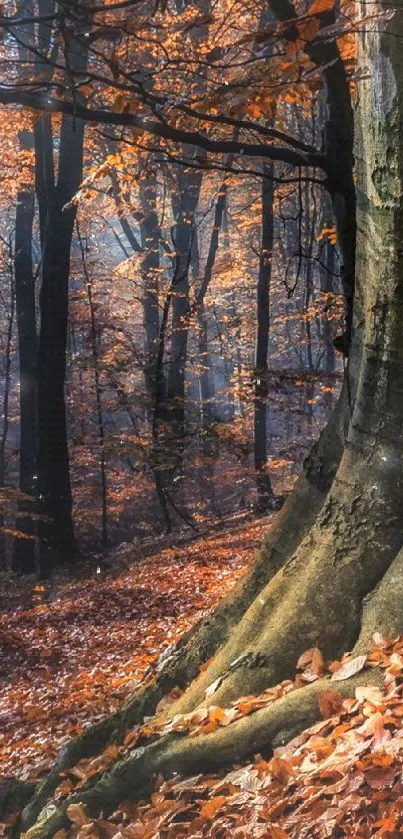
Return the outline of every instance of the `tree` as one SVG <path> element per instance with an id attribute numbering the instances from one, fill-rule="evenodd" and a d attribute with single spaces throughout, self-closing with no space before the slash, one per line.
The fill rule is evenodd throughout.
<path id="1" fill-rule="evenodd" d="M 262 179 L 262 236 L 257 289 L 257 327 L 255 365 L 254 433 L 254 459 L 259 500 L 259 509 L 263 512 L 268 510 L 274 499 L 274 495 L 269 474 L 267 470 L 267 407 L 268 385 L 268 352 L 270 321 L 270 287 L 274 229 L 273 206 L 273 170 L 268 170 L 268 177 Z"/>
<path id="2" fill-rule="evenodd" d="M 126 729 L 154 711 L 158 700 L 176 684 L 187 688 L 168 714 L 186 713 L 207 703 L 223 706 L 243 693 L 258 692 L 290 675 L 301 652 L 317 644 L 328 658 L 352 648 L 355 655 L 367 653 L 374 630 L 389 638 L 402 632 L 403 566 L 402 482 L 403 298 L 403 255 L 400 242 L 403 220 L 403 151 L 400 138 L 403 127 L 403 69 L 400 40 L 403 36 L 403 15 L 379 4 L 376 8 L 382 19 L 359 39 L 358 65 L 368 69 L 360 83 L 357 126 L 357 238 L 354 308 L 347 375 L 337 407 L 309 457 L 294 492 L 279 515 L 247 577 L 218 609 L 181 640 L 171 655 L 126 708 L 87 731 L 63 751 L 54 769 L 24 812 L 24 827 L 32 825 L 58 780 L 60 771 L 85 755 L 92 754 L 112 740 L 119 741 Z M 260 750 L 283 743 L 319 717 L 318 694 L 328 683 L 320 680 L 278 700 L 269 708 L 198 738 L 169 734 L 141 747 L 111 771 L 59 805 L 52 815 L 47 811 L 28 835 L 49 837 L 66 823 L 66 805 L 78 801 L 87 804 L 90 813 L 108 812 L 124 798 L 147 794 L 153 774 L 200 772 L 241 760 Z M 377 668 L 338 682 L 338 692 L 350 696 L 358 684 L 382 681 Z M 350 261 L 355 218 L 342 213 L 338 205 L 339 236 L 348 235 L 342 247 Z M 213 661 L 198 675 L 200 665 L 214 655 Z M 350 160 L 351 149 L 344 149 L 343 161 Z M 348 183 L 345 199 L 353 200 Z"/>
<path id="3" fill-rule="evenodd" d="M 68 297 L 71 246 L 76 212 L 76 206 L 70 202 L 79 187 L 83 174 L 84 122 L 73 115 L 63 115 L 59 136 L 55 135 L 51 117 L 44 115 L 35 126 L 36 186 L 40 219 L 41 251 L 40 328 L 38 339 L 37 368 L 37 426 L 38 436 L 37 459 L 37 492 L 42 517 L 40 527 L 41 570 L 44 575 L 48 574 L 54 560 L 71 559 L 75 544 L 73 522 L 65 401 L 66 351 L 68 319 Z M 66 73 L 84 73 L 87 61 L 87 52 L 70 32 L 64 32 Z M 50 47 L 51 30 L 43 21 L 39 26 L 37 72 L 49 71 L 45 56 Z M 39 12 L 45 16 L 54 14 L 54 0 L 44 0 L 39 5 Z M 58 170 L 54 171 L 54 155 L 56 144 L 58 148 Z"/>
<path id="4" fill-rule="evenodd" d="M 35 503 L 31 500 L 35 496 L 36 488 L 37 392 L 36 362 L 37 334 L 34 267 L 33 262 L 33 228 L 35 212 L 35 195 L 32 173 L 29 179 L 22 184 L 17 199 L 15 223 L 15 280 L 16 314 L 18 333 L 18 347 L 20 382 L 20 449 L 19 488 L 26 497 L 20 504 L 20 513 L 35 513 Z M 32 538 L 17 537 L 14 543 L 12 569 L 25 573 L 32 573 L 35 569 L 35 552 L 34 527 L 32 518 L 23 515 L 17 521 L 17 531 Z M 33 146 L 33 128 L 19 131 L 19 145 L 21 153 L 31 150 Z M 18 46 L 19 59 L 22 63 L 29 59 L 29 52 L 21 42 Z M 32 45 L 33 33 L 30 26 L 22 30 L 24 39 Z M 33 3 L 27 3 L 25 7 L 26 13 L 33 14 Z M 18 6 L 20 12 L 23 6 Z"/>
<path id="5" fill-rule="evenodd" d="M 10 411 L 9 406 L 10 402 L 12 359 L 12 353 L 15 307 L 15 293 L 14 289 L 15 279 L 13 268 L 13 250 L 11 236 L 8 240 L 1 236 L 1 278 L 7 278 L 9 285 L 9 295 L 2 287 L 2 293 L 5 321 L 5 334 L 2 338 L 4 350 L 4 370 L 2 370 L 2 403 L 1 408 L 2 422 L 0 434 L 0 490 L 5 488 L 7 469 L 6 449 L 10 420 Z M 0 514 L 0 568 L 6 568 L 6 546 L 4 528 L 4 517 L 3 510 Z"/>
<path id="6" fill-rule="evenodd" d="M 37 435 L 36 394 L 36 343 L 37 335 L 35 293 L 35 280 L 32 256 L 32 241 L 35 198 L 33 184 L 23 184 L 18 195 L 15 225 L 15 285 L 20 377 L 20 489 L 28 498 L 20 503 L 20 513 L 30 513 L 34 512 L 34 503 L 28 500 L 29 496 L 35 496 L 36 443 Z M 14 544 L 13 565 L 14 570 L 31 573 L 35 570 L 35 542 L 33 538 L 17 537 Z M 32 519 L 23 515 L 17 521 L 17 529 L 22 533 L 32 535 L 33 527 Z M 32 134 L 26 131 L 20 133 L 20 149 L 32 148 Z"/>

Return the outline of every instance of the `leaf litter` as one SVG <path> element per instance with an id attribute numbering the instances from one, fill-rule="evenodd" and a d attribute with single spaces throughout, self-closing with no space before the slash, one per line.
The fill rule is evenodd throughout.
<path id="1" fill-rule="evenodd" d="M 216 837 L 220 839 L 321 839 L 325 837 L 377 837 L 395 839 L 403 834 L 403 636 L 388 643 L 376 632 L 369 656 L 345 655 L 341 662 L 325 662 L 318 646 L 306 651 L 298 660 L 295 677 L 254 696 L 242 697 L 224 709 L 211 703 L 191 714 L 175 717 L 167 722 L 152 718 L 128 732 L 122 746 L 109 746 L 101 755 L 81 761 L 67 772 L 55 794 L 62 799 L 147 740 L 176 730 L 194 736 L 208 733 L 267 706 L 288 693 L 326 676 L 330 685 L 317 696 L 322 720 L 276 751 L 271 759 L 258 755 L 247 765 L 234 766 L 226 773 L 188 778 L 155 779 L 151 801 L 136 803 L 126 801 L 108 818 L 91 819 L 83 804 L 69 805 L 70 829 L 58 831 L 54 839 L 205 839 Z M 238 561 L 231 563 L 228 558 L 233 555 L 233 539 L 245 539 L 244 532 L 229 537 L 228 555 L 214 555 L 214 542 L 192 547 L 186 557 L 170 550 L 112 579 L 66 585 L 53 603 L 42 603 L 13 612 L 1 626 L 1 640 L 17 651 L 10 692 L 17 703 L 11 714 L 21 722 L 14 741 L 11 724 L 3 710 L 6 746 L 0 757 L 7 770 L 18 768 L 22 777 L 33 779 L 46 772 L 60 745 L 87 722 L 120 705 L 164 649 L 227 590 L 243 572 L 244 564 L 240 548 Z M 43 678 L 51 675 L 48 652 L 63 651 L 64 632 L 70 635 L 72 664 L 60 684 L 47 686 L 57 703 L 50 721 L 37 700 Z M 169 591 L 173 605 L 176 592 L 183 607 L 149 614 L 133 618 L 133 589 L 148 585 L 157 598 L 162 582 L 163 593 Z M 385 688 L 359 685 L 353 698 L 343 698 L 337 691 L 337 683 L 369 668 L 381 667 L 385 671 Z M 81 616 L 85 599 L 95 640 L 82 646 L 75 606 Z M 109 622 L 102 619 L 108 593 L 122 591 L 119 631 L 106 635 L 118 623 L 113 595 L 109 599 Z M 19 660 L 18 655 L 36 638 L 39 658 Z M 165 711 L 180 693 L 176 687 L 160 703 L 157 712 Z M 126 670 L 126 652 L 134 649 L 140 637 L 140 647 Z M 49 646 L 49 634 L 57 627 L 59 645 Z M 103 648 L 99 651 L 96 645 L 100 625 L 103 629 Z M 99 683 L 98 654 L 105 662 L 102 679 Z M 248 531 L 246 555 L 250 549 L 250 540 L 261 535 Z M 15 679 L 21 679 L 23 669 L 25 681 L 18 694 Z M 87 669 L 77 671 L 76 661 L 86 662 Z M 98 605 L 99 624 L 94 618 L 94 603 Z M 26 701 L 31 677 L 31 703 Z M 150 634 L 141 640 L 145 626 Z M 214 689 L 206 699 L 213 703 Z M 17 740 L 23 730 L 26 742 Z M 0 825 L 3 836 L 8 827 Z"/>
<path id="2" fill-rule="evenodd" d="M 226 594 L 245 571 L 253 549 L 259 546 L 268 526 L 268 518 L 260 518 L 226 531 L 221 531 L 177 547 L 169 547 L 114 574 L 96 573 L 74 582 L 63 581 L 56 591 L 32 578 L 30 585 L 13 576 L 4 581 L 3 611 L 0 617 L 0 777 L 19 776 L 26 780 L 35 780 L 47 772 L 61 747 L 86 726 L 121 707 L 133 693 L 147 672 L 157 664 L 160 655 Z M 130 562 L 130 551 L 124 557 Z"/>
<path id="3" fill-rule="evenodd" d="M 84 825 L 80 809 L 71 814 L 71 827 L 56 839 L 110 839 L 211 839 L 261 839 L 324 839 L 328 837 L 380 837 L 396 839 L 403 834 L 403 636 L 388 643 L 378 636 L 368 656 L 353 657 L 347 654 L 341 662 L 325 662 L 317 647 L 301 655 L 294 681 L 289 680 L 256 696 L 242 697 L 227 708 L 209 707 L 164 723 L 149 723 L 128 733 L 119 755 L 126 753 L 146 735 L 187 729 L 191 735 L 207 732 L 266 706 L 287 693 L 324 676 L 329 677 L 329 689 L 321 692 L 318 699 L 322 719 L 285 746 L 275 750 L 271 760 L 256 754 L 253 763 L 233 767 L 227 774 L 204 775 L 183 779 L 176 776 L 169 780 L 157 777 L 150 801 L 136 804 L 126 801 L 107 819 L 87 820 Z M 356 687 L 355 698 L 343 698 L 332 686 L 331 674 L 339 673 L 339 679 L 350 678 L 362 670 L 379 667 L 385 671 L 385 685 L 383 689 L 369 685 Z"/>

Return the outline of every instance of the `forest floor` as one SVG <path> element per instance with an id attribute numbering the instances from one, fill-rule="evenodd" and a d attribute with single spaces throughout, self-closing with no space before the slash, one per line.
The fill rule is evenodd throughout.
<path id="1" fill-rule="evenodd" d="M 17 775 L 27 780 L 35 779 L 49 768 L 62 745 L 86 725 L 121 707 L 162 652 L 224 596 L 244 572 L 254 550 L 261 542 L 273 516 L 246 521 L 172 547 L 159 547 L 147 557 L 139 557 L 139 548 L 126 544 L 111 553 L 107 567 L 103 565 L 76 579 L 61 575 L 48 586 L 7 575 L 0 588 L 0 776 Z"/>
<path id="2" fill-rule="evenodd" d="M 318 695 L 322 720 L 271 755 L 256 754 L 252 763 L 230 767 L 218 774 L 182 779 L 156 777 L 151 800 L 135 804 L 124 800 L 110 818 L 91 819 L 82 804 L 71 804 L 67 810 L 71 828 L 58 831 L 57 839 L 253 839 L 359 839 L 399 839 L 403 834 L 403 637 L 387 642 L 376 632 L 370 654 L 353 658 L 347 654 L 341 662 L 325 662 L 318 647 L 307 651 L 298 660 L 295 677 L 256 696 L 241 697 L 227 708 L 208 707 L 161 724 L 149 719 L 128 732 L 122 746 L 110 746 L 100 755 L 82 760 L 65 774 L 55 795 L 62 797 L 80 789 L 86 781 L 130 754 L 146 736 L 158 737 L 170 731 L 188 731 L 189 737 L 213 731 L 269 705 L 279 698 L 326 676 L 329 685 Z M 166 547 L 128 567 L 88 574 L 74 582 L 61 579 L 48 588 L 33 582 L 30 593 L 14 580 L 7 610 L 4 606 L 0 626 L 0 642 L 3 652 L 0 695 L 1 761 L 3 775 L 17 774 L 31 780 L 47 771 L 61 745 L 81 728 L 122 704 L 163 651 L 226 593 L 240 576 L 270 524 L 270 518 L 253 520 L 174 547 Z M 370 668 L 381 668 L 381 687 L 359 685 L 350 699 L 338 694 L 338 683 Z M 129 548 L 119 551 L 124 566 L 133 559 Z M 0 836 L 8 834 L 7 825 L 0 825 Z"/>

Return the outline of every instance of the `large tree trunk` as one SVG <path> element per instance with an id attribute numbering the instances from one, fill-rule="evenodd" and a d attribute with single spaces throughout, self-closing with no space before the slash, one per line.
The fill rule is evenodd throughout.
<path id="1" fill-rule="evenodd" d="M 70 203 L 82 180 L 84 127 L 83 121 L 74 117 L 63 115 L 58 140 L 58 170 L 55 178 L 53 163 L 54 146 L 51 117 L 44 117 L 35 125 L 36 167 L 36 188 L 39 206 L 42 259 L 40 302 L 40 326 L 37 369 L 38 383 L 38 450 L 37 454 L 38 496 L 42 517 L 40 529 L 40 562 L 42 575 L 48 575 L 54 562 L 71 558 L 75 547 L 72 507 L 65 399 L 66 358 L 70 256 L 76 211 L 76 207 Z M 87 50 L 75 37 L 70 37 L 66 60 L 71 71 L 84 72 L 87 61 Z M 50 36 L 45 26 L 44 40 Z"/>
<path id="2" fill-rule="evenodd" d="M 42 512 L 45 518 L 41 527 L 41 565 L 43 573 L 48 573 L 51 563 L 64 557 L 69 558 L 74 548 L 74 535 L 72 517 L 72 500 L 69 469 L 65 399 L 66 350 L 68 315 L 68 297 L 70 266 L 70 253 L 75 217 L 75 207 L 65 208 L 78 188 L 82 178 L 82 162 L 84 126 L 82 121 L 63 116 L 60 138 L 58 178 L 47 207 L 47 217 L 44 231 L 40 301 L 41 322 L 38 351 L 38 489 Z"/>
<path id="3" fill-rule="evenodd" d="M 367 652 L 374 629 L 392 637 L 403 630 L 403 524 L 401 513 L 403 499 L 402 470 L 403 438 L 403 254 L 400 243 L 403 220 L 403 147 L 400 141 L 403 128 L 403 62 L 400 40 L 403 35 L 403 12 L 399 12 L 379 31 L 367 32 L 360 45 L 362 65 L 372 69 L 360 83 L 358 146 L 358 238 L 353 339 L 346 384 L 338 407 L 304 471 L 295 494 L 282 511 L 248 577 L 210 619 L 201 623 L 179 646 L 176 656 L 148 686 L 148 691 L 138 695 L 126 711 L 125 725 L 138 717 L 154 705 L 159 685 L 186 684 L 202 660 L 222 644 L 214 659 L 168 712 L 172 714 L 191 710 L 205 703 L 222 705 L 247 692 L 255 693 L 292 674 L 300 652 L 316 643 L 329 658 L 353 647 L 355 652 Z M 260 711 L 205 736 L 192 737 L 167 735 L 137 751 L 128 759 L 117 764 L 114 770 L 61 804 L 52 816 L 47 812 L 29 835 L 49 837 L 66 823 L 66 804 L 76 800 L 87 804 L 90 814 L 109 811 L 123 799 L 148 793 L 153 774 L 177 772 L 193 774 L 246 758 L 271 744 L 282 744 L 319 717 L 318 693 L 328 685 L 325 678 L 288 695 Z M 349 696 L 358 684 L 382 681 L 377 669 L 337 683 L 338 692 Z M 117 737 L 124 714 L 98 728 L 106 742 Z M 340 449 L 333 431 L 342 429 L 346 418 L 350 420 L 342 458 L 334 475 Z M 76 740 L 76 754 L 71 746 L 59 761 L 59 769 L 80 753 Z M 24 824 L 32 824 L 38 812 L 38 797 L 35 805 L 25 811 Z M 101 741 L 93 729 L 86 742 L 87 752 Z M 221 678 L 206 701 L 205 689 Z M 189 675 L 181 668 L 189 664 Z"/>
<path id="4" fill-rule="evenodd" d="M 314 521 L 334 477 L 342 451 L 349 414 L 346 388 L 344 388 L 328 425 L 307 459 L 294 491 L 281 511 L 259 550 L 247 575 L 213 613 L 202 620 L 182 638 L 154 676 L 150 677 L 129 703 L 119 712 L 92 726 L 63 749 L 48 777 L 36 792 L 24 812 L 23 825 L 27 827 L 34 823 L 44 805 L 60 781 L 60 773 L 82 758 L 96 754 L 110 742 L 121 742 L 127 729 L 143 720 L 144 716 L 154 713 L 159 700 L 175 686 L 185 687 L 197 676 L 199 669 L 227 640 L 233 629 L 264 586 L 290 558 Z"/>

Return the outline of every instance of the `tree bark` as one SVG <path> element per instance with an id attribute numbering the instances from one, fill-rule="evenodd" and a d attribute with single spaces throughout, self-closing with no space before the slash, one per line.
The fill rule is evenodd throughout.
<path id="1" fill-rule="evenodd" d="M 143 216 L 140 225 L 141 244 L 144 252 L 141 265 L 141 270 L 143 281 L 143 311 L 145 342 L 145 363 L 144 372 L 146 384 L 152 406 L 155 402 L 156 386 L 156 364 L 160 323 L 159 310 L 160 248 L 161 231 L 156 207 L 157 193 L 156 173 L 153 172 L 140 182 L 140 199 Z"/>
<path id="2" fill-rule="evenodd" d="M 268 367 L 269 334 L 270 326 L 270 289 L 272 265 L 274 230 L 273 199 L 274 198 L 273 167 L 265 167 L 262 182 L 262 229 L 261 248 L 257 289 L 257 326 L 255 360 L 254 433 L 254 462 L 258 495 L 258 508 L 261 513 L 267 512 L 273 504 L 274 494 L 269 473 L 267 469 L 267 419 L 268 379 L 269 372 Z"/>
<path id="3" fill-rule="evenodd" d="M 191 169 L 187 171 L 179 170 L 178 181 L 179 198 L 175 220 L 174 237 L 174 246 L 176 252 L 172 298 L 172 321 L 171 354 L 168 381 L 168 398 L 170 402 L 170 412 L 175 444 L 182 447 L 185 433 L 185 379 L 187 354 L 189 302 L 189 274 L 194 226 L 194 218 L 199 198 L 202 181 L 202 171 Z"/>
<path id="4" fill-rule="evenodd" d="M 37 456 L 38 496 L 42 518 L 40 528 L 40 556 L 41 574 L 48 575 L 54 562 L 72 559 L 75 548 L 69 463 L 65 398 L 66 353 L 68 316 L 68 301 L 71 245 L 77 208 L 70 203 L 82 180 L 83 158 L 84 121 L 66 115 L 62 118 L 58 146 L 58 170 L 55 178 L 53 163 L 54 143 L 51 117 L 42 117 L 35 128 L 36 170 L 36 188 L 39 208 L 42 255 L 40 302 L 40 330 L 38 344 L 38 452 Z M 87 60 L 87 50 L 72 34 L 66 54 L 66 61 L 71 72 L 85 71 Z M 41 38 L 49 38 L 49 32 L 46 28 Z"/>
<path id="5" fill-rule="evenodd" d="M 21 492 L 33 498 L 32 502 L 24 501 L 19 506 L 20 513 L 33 513 L 35 509 L 34 497 L 36 493 L 37 399 L 37 381 L 36 358 L 37 334 L 36 318 L 35 285 L 32 256 L 32 241 L 35 204 L 34 184 L 23 186 L 17 197 L 17 203 L 15 229 L 15 256 L 14 263 L 20 382 L 20 446 L 19 485 Z M 16 530 L 31 536 L 33 538 L 14 538 L 12 569 L 22 573 L 32 573 L 35 569 L 35 526 L 32 518 L 23 515 L 17 518 Z M 20 135 L 20 147 L 23 149 L 32 148 L 33 137 L 24 133 Z"/>
<path id="6" fill-rule="evenodd" d="M 41 570 L 46 574 L 53 562 L 72 557 L 75 545 L 72 515 L 72 500 L 70 480 L 65 401 L 66 350 L 68 315 L 68 294 L 70 267 L 70 253 L 76 210 L 74 206 L 66 207 L 77 190 L 82 179 L 82 164 L 84 123 L 66 116 L 62 121 L 60 136 L 58 179 L 51 192 L 50 202 L 46 204 L 47 213 L 44 230 L 40 300 L 41 323 L 38 350 L 38 494 L 44 519 L 40 528 Z"/>
<path id="7" fill-rule="evenodd" d="M 12 243 L 10 238 L 8 245 L 9 291 L 9 308 L 7 315 L 5 340 L 4 365 L 3 395 L 2 402 L 2 426 L 0 436 L 0 489 L 4 488 L 6 476 L 6 451 L 10 420 L 9 412 L 10 406 L 10 396 L 12 369 L 12 351 L 15 314 L 15 280 L 13 266 Z M 6 569 L 6 543 L 4 529 L 4 516 L 0 512 L 0 568 Z"/>

